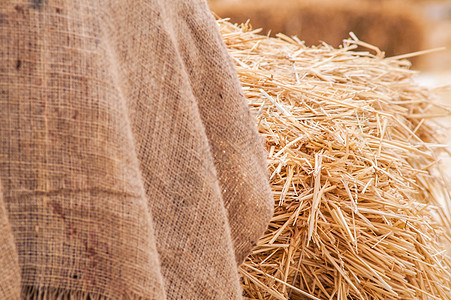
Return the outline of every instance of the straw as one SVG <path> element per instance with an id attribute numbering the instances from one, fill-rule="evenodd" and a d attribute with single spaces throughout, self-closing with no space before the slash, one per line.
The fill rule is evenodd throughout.
<path id="1" fill-rule="evenodd" d="M 350 299 L 451 299 L 451 259 L 447 252 L 450 248 L 450 212 L 443 207 L 450 207 L 447 184 L 442 178 L 437 158 L 445 149 L 441 146 L 442 131 L 429 117 L 443 111 L 433 102 L 434 93 L 414 83 L 412 76 L 417 73 L 408 69 L 406 61 L 384 57 L 372 45 L 369 51 L 353 50 L 366 44 L 355 39 L 346 40 L 341 48 L 335 49 L 325 44 L 317 47 L 307 47 L 299 40 L 282 35 L 277 38 L 262 37 L 247 24 L 238 26 L 219 19 L 218 25 L 230 53 L 236 63 L 236 68 L 251 110 L 255 113 L 259 130 L 264 139 L 268 152 L 269 172 L 274 198 L 275 213 L 265 234 L 241 267 L 245 297 L 252 299 Z"/>

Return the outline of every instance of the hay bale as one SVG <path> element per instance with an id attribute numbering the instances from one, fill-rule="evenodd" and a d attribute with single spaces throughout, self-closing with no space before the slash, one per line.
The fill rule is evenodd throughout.
<path id="1" fill-rule="evenodd" d="M 301 41 L 281 35 L 277 38 L 270 38 L 256 34 L 246 25 L 238 27 L 220 19 L 218 23 L 224 40 L 236 64 L 237 71 L 252 110 L 257 115 L 259 132 L 264 136 L 268 153 L 270 177 L 275 203 L 275 213 L 265 234 L 241 268 L 244 291 L 247 297 L 254 299 L 411 299 L 419 298 L 450 299 L 451 259 L 445 250 L 450 249 L 450 227 L 449 196 L 445 182 L 441 179 L 436 158 L 444 149 L 439 143 L 440 133 L 429 119 L 439 112 L 432 101 L 433 93 L 415 84 L 406 61 L 384 58 L 378 50 L 355 39 L 346 41 L 341 49 L 335 49 L 327 45 L 308 48 Z M 358 46 L 367 46 L 380 55 L 354 50 Z"/>
<path id="2" fill-rule="evenodd" d="M 248 0 L 234 1 L 223 0 L 210 3 L 211 8 L 219 17 L 230 18 L 232 22 L 243 23 L 249 19 L 254 28 L 263 28 L 265 34 L 269 31 L 275 33 L 282 32 L 288 35 L 296 35 L 309 46 L 318 44 L 323 41 L 335 47 L 341 44 L 342 40 L 348 37 L 350 32 L 354 32 L 359 38 L 380 48 L 389 56 L 397 55 L 421 50 L 424 42 L 424 20 L 411 3 L 394 1 L 346 0 L 339 1 L 331 0 L 286 0 L 282 1 L 266 0 Z"/>

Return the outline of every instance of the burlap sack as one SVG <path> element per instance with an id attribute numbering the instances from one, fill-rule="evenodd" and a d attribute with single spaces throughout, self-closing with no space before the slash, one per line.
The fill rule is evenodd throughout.
<path id="1" fill-rule="evenodd" d="M 18 262 L 18 258 L 16 246 L 14 242 L 14 237 L 9 223 L 6 209 L 4 203 L 0 184 L 0 299 L 18 299 L 20 296 L 20 268 Z"/>
<path id="2" fill-rule="evenodd" d="M 103 298 L 122 299 L 234 299 L 242 297 L 236 269 L 267 225 L 272 207 L 263 150 L 248 111 L 230 60 L 206 4 L 202 1 L 138 0 L 134 1 L 46 0 L 9 1 L 1 0 L 0 10 L 0 176 L 4 206 L 0 198 L 0 299 L 30 298 L 35 299 Z"/>

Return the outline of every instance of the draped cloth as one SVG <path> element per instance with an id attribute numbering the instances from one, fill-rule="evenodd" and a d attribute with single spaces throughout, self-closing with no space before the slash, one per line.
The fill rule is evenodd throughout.
<path id="1" fill-rule="evenodd" d="M 0 299 L 95 299 L 241 299 L 238 267 L 265 229 L 272 214 L 272 199 L 266 176 L 265 153 L 253 119 L 249 112 L 234 69 L 210 11 L 204 1 L 148 0 L 1 0 L 0 8 Z"/>

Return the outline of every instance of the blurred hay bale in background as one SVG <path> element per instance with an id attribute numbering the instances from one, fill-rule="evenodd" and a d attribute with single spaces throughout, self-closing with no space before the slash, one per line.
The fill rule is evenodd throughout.
<path id="1" fill-rule="evenodd" d="M 329 46 L 307 47 L 301 41 L 280 34 L 278 39 L 258 35 L 245 25 L 239 28 L 224 21 L 218 21 L 219 27 L 229 51 L 236 63 L 237 71 L 250 107 L 257 116 L 259 130 L 265 139 L 268 155 L 272 189 L 275 197 L 275 213 L 267 231 L 241 268 L 245 296 L 256 299 L 451 299 L 451 260 L 447 252 L 450 248 L 451 234 L 450 203 L 447 183 L 443 180 L 436 159 L 443 151 L 440 129 L 429 120 L 444 111 L 433 103 L 434 93 L 416 84 L 411 77 L 416 73 L 408 69 L 409 63 L 355 50 L 358 46 L 366 46 L 356 39 L 346 41 L 341 49 L 335 49 Z"/>
<path id="2" fill-rule="evenodd" d="M 421 69 L 421 70 L 447 72 L 451 73 L 451 1 L 447 0 L 431 0 L 424 2 L 420 0 L 417 4 L 427 20 L 424 30 L 427 33 L 425 39 L 426 39 L 425 43 L 427 48 L 447 47 L 446 49 L 435 54 L 426 56 L 420 59 L 417 67 Z"/>
<path id="3" fill-rule="evenodd" d="M 263 34 L 269 31 L 276 33 L 282 32 L 287 35 L 295 35 L 305 42 L 307 46 L 316 45 L 323 41 L 335 47 L 341 44 L 342 40 L 349 37 L 349 32 L 354 32 L 358 38 L 378 47 L 384 51 L 387 56 L 397 55 L 422 50 L 424 38 L 424 20 L 415 7 L 407 2 L 392 1 L 350 0 L 335 1 L 331 0 L 286 0 L 282 1 L 266 0 L 243 0 L 239 1 L 221 0 L 211 1 L 211 8 L 220 18 L 230 18 L 232 23 L 245 23 L 249 18 L 253 28 L 264 28 Z"/>

